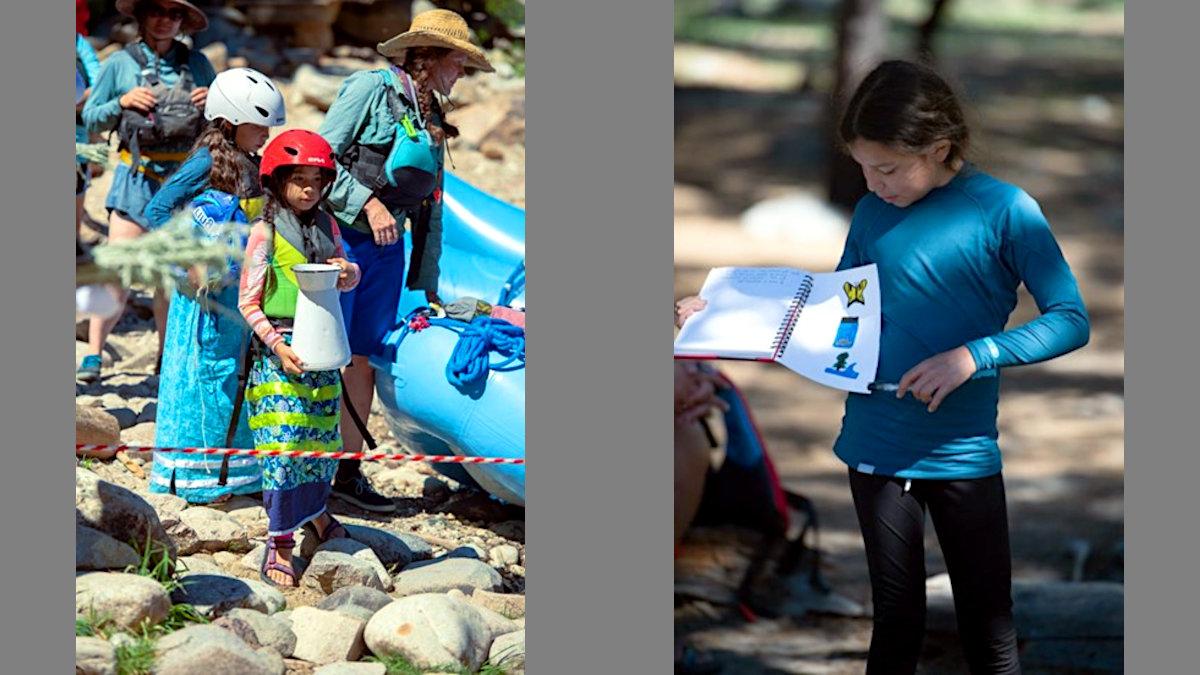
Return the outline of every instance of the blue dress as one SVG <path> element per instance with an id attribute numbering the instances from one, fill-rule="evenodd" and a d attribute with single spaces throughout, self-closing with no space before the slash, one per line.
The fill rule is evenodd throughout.
<path id="1" fill-rule="evenodd" d="M 219 290 L 197 295 L 180 288 L 171 299 L 160 380 L 155 446 L 164 447 L 224 447 L 250 336 L 249 328 L 237 309 L 236 263 Z M 225 483 L 220 482 L 221 457 L 182 453 L 155 452 L 150 488 L 151 492 L 169 493 L 174 481 L 174 493 L 192 503 L 208 503 L 230 494 L 252 494 L 261 491 L 261 464 L 256 457 L 230 456 Z M 192 201 L 193 225 L 210 238 L 219 232 L 217 225 L 227 222 L 246 223 L 246 219 L 236 196 L 209 188 Z M 248 424 L 248 406 L 243 403 L 231 447 L 254 448 L 254 443 Z"/>

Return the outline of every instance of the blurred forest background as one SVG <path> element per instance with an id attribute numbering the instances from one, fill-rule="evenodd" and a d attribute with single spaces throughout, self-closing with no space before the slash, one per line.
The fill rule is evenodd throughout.
<path id="1" fill-rule="evenodd" d="M 1041 204 L 1080 283 L 1092 321 L 1090 345 L 1054 362 L 1004 372 L 1000 416 L 1016 581 L 1030 585 L 1033 600 L 1018 599 L 1026 672 L 1104 672 L 1120 666 L 1122 618 L 1110 603 L 1123 578 L 1124 367 L 1123 166 L 1123 86 L 1124 2 L 1103 0 L 675 0 L 675 296 L 695 294 L 709 268 L 720 265 L 789 265 L 818 271 L 832 269 L 840 255 L 851 206 L 865 190 L 856 166 L 834 150 L 829 129 L 842 96 L 878 61 L 888 58 L 930 58 L 962 96 L 974 138 L 970 158 L 986 171 L 1024 188 Z M 722 362 L 721 366 L 746 392 L 785 485 L 814 499 L 821 518 L 825 574 L 836 592 L 869 611 L 870 596 L 864 555 L 843 466 L 831 453 L 845 398 L 771 364 Z M 870 618 L 806 614 L 778 620 L 747 621 L 730 608 L 697 603 L 684 604 L 676 612 L 677 632 L 715 655 L 730 673 L 862 673 L 869 638 Z M 949 625 L 931 609 L 931 631 L 939 622 L 951 635 L 930 634 L 921 673 L 965 672 Z M 1097 619 L 1092 626 L 1080 627 L 1039 609 L 1068 602 L 1046 600 L 1072 582 L 1072 614 Z M 930 527 L 926 567 L 932 577 L 946 570 Z M 1037 629 L 1048 621 L 1060 625 L 1058 649 L 1047 648 Z M 1025 291 L 1010 324 L 1028 322 L 1037 309 Z"/>

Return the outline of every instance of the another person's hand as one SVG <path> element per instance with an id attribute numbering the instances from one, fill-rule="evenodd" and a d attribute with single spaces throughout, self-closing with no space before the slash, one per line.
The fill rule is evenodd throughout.
<path id="1" fill-rule="evenodd" d="M 193 104 L 202 111 L 205 107 L 207 96 L 209 89 L 208 87 L 198 87 L 192 91 L 190 97 Z"/>
<path id="2" fill-rule="evenodd" d="M 157 100 L 149 88 L 143 86 L 139 86 L 132 89 L 121 96 L 118 100 L 120 107 L 126 109 L 134 109 L 144 112 L 148 112 L 157 104 Z"/>
<path id="3" fill-rule="evenodd" d="M 285 342 L 282 341 L 275 346 L 274 351 L 276 355 L 280 358 L 281 365 L 286 373 L 292 375 L 301 375 L 303 372 L 303 364 L 290 346 Z"/>
<path id="4" fill-rule="evenodd" d="M 707 301 L 697 296 L 688 296 L 675 303 L 675 323 L 677 327 L 682 327 L 688 318 L 694 314 L 707 306 Z"/>
<path id="5" fill-rule="evenodd" d="M 443 306 L 443 303 L 436 291 L 425 290 L 425 294 L 426 304 L 432 307 L 435 305 L 439 307 Z"/>
<path id="6" fill-rule="evenodd" d="M 344 258 L 336 257 L 327 259 L 326 263 L 337 265 L 340 269 L 337 282 L 337 289 L 341 291 L 349 291 L 353 283 L 352 277 L 357 277 L 357 272 L 353 269 L 355 265 Z"/>
<path id="7" fill-rule="evenodd" d="M 677 362 L 675 369 L 675 391 L 674 398 L 675 418 L 677 423 L 688 423 L 698 420 L 714 408 L 724 411 L 728 410 L 728 404 L 716 395 L 717 390 L 725 386 L 720 377 L 691 363 Z"/>
<path id="8" fill-rule="evenodd" d="M 207 284 L 207 271 L 205 265 L 194 265 L 188 269 L 187 276 L 188 281 L 193 290 L 198 290 Z"/>
<path id="9" fill-rule="evenodd" d="M 335 265 L 339 267 L 339 271 L 338 280 L 340 284 L 349 278 L 349 271 L 348 273 L 349 264 L 346 259 L 338 257 L 334 257 L 326 260 L 327 263 Z"/>
<path id="10" fill-rule="evenodd" d="M 946 397 L 975 374 L 977 366 L 971 353 L 964 345 L 926 359 L 914 366 L 901 377 L 896 394 L 897 398 L 903 398 L 906 392 L 911 392 L 916 399 L 927 404 L 929 413 L 935 412 Z"/>
<path id="11" fill-rule="evenodd" d="M 373 196 L 368 200 L 364 206 L 376 245 L 383 246 L 394 244 L 400 239 L 395 219 L 384 204 Z"/>

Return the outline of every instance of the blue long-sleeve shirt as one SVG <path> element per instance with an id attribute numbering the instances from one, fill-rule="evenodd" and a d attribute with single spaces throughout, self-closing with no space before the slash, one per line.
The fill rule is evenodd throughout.
<path id="1" fill-rule="evenodd" d="M 397 124 L 388 105 L 386 87 L 393 86 L 386 70 L 357 71 L 346 78 L 317 132 L 332 146 L 335 156 L 342 157 L 354 144 L 377 145 L 390 145 L 394 140 Z M 341 225 L 369 234 L 371 230 L 363 207 L 373 195 L 372 190 L 358 181 L 338 161 L 336 179 L 327 200 L 331 211 Z M 437 291 L 442 240 L 442 221 L 443 201 L 440 197 L 443 185 L 444 149 L 438 161 L 438 198 L 434 199 L 422 254 L 410 261 L 417 270 L 411 288 Z M 400 210 L 391 212 L 402 229 L 405 217 L 417 215 Z"/>
<path id="2" fill-rule="evenodd" d="M 906 208 L 892 206 L 873 195 L 865 196 L 856 207 L 839 269 L 873 263 L 878 264 L 882 317 L 877 382 L 897 382 L 904 373 L 928 357 L 965 345 L 981 371 L 1048 360 L 1088 343 L 1089 320 L 1075 279 L 1038 204 L 1020 188 L 998 180 L 967 164 L 951 182 Z M 919 479 L 961 479 L 987 477 L 1001 470 L 997 423 L 999 377 L 982 377 L 968 381 L 948 395 L 934 414 L 909 394 L 898 400 L 892 392 L 849 395 L 835 453 L 854 470 Z M 1042 314 L 1023 326 L 1003 329 L 1018 300 L 1017 289 L 1024 282 Z"/>
<path id="3" fill-rule="evenodd" d="M 78 62 L 82 65 L 84 80 L 87 87 L 92 87 L 96 81 L 101 68 L 99 59 L 94 49 L 84 36 L 78 33 L 76 35 L 75 51 Z M 77 143 L 87 143 L 89 139 L 87 130 L 85 126 L 77 122 L 75 137 Z"/>
<path id="4" fill-rule="evenodd" d="M 209 178 L 212 162 L 211 153 L 207 147 L 201 147 L 190 155 L 161 187 L 147 205 L 143 215 L 151 229 L 157 229 L 167 222 L 176 211 L 188 205 L 190 201 L 209 187 Z"/>

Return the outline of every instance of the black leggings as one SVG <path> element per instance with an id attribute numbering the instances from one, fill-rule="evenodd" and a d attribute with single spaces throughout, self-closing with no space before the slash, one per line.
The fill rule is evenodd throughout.
<path id="1" fill-rule="evenodd" d="M 910 674 L 916 671 L 925 630 L 926 609 L 924 547 L 924 511 L 928 508 L 946 563 L 952 585 L 959 635 L 971 673 L 1007 674 L 1020 673 L 1012 614 L 1011 585 L 1011 562 L 1004 488 L 1001 474 L 971 480 L 913 480 L 907 491 L 905 479 L 865 474 L 850 469 L 849 482 L 866 549 L 874 606 L 873 630 L 866 674 Z"/>

